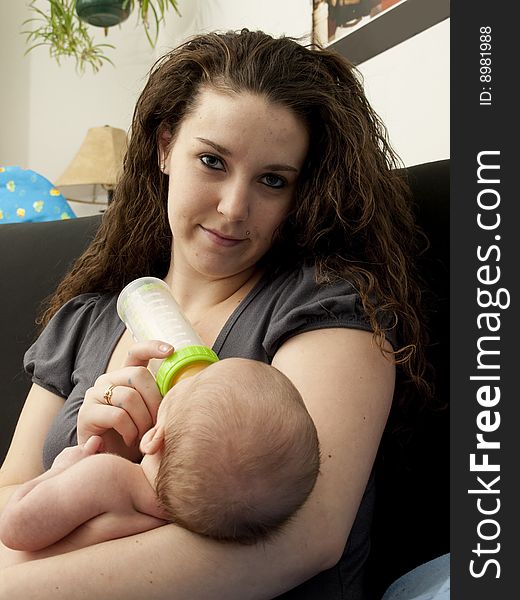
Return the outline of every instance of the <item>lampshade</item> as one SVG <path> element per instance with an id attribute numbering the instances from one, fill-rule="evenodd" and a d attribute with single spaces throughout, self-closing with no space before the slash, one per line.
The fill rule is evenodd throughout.
<path id="1" fill-rule="evenodd" d="M 117 182 L 121 171 L 123 158 L 127 143 L 127 136 L 124 130 L 108 126 L 90 128 L 78 152 L 70 164 L 56 182 L 56 187 L 68 189 L 62 191 L 67 198 L 74 199 L 75 194 L 74 188 L 68 186 L 100 185 L 107 189 L 113 188 Z"/>

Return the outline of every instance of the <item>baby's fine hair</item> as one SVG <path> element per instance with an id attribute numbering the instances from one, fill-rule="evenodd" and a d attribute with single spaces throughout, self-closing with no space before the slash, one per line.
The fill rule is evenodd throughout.
<path id="1" fill-rule="evenodd" d="M 166 428 L 164 451 L 156 482 L 157 495 L 172 521 L 194 532 L 220 540 L 249 544 L 268 539 L 276 534 L 305 501 L 313 489 L 319 471 L 320 459 L 317 432 L 300 395 L 288 378 L 273 367 L 258 362 L 244 368 L 236 378 L 218 376 L 202 377 L 181 397 L 174 400 L 178 404 Z"/>

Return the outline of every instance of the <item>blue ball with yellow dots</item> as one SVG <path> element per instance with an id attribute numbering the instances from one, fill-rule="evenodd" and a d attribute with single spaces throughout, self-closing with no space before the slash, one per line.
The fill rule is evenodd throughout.
<path id="1" fill-rule="evenodd" d="M 77 218 L 67 201 L 49 180 L 34 171 L 14 166 L 0 167 L 0 223 L 13 223 L 33 221 L 47 221 Z"/>

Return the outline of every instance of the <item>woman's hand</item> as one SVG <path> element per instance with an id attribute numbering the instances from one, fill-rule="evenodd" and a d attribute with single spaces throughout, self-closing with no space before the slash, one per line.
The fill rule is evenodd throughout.
<path id="1" fill-rule="evenodd" d="M 132 344 L 122 368 L 101 375 L 92 387 L 87 390 L 84 401 L 78 413 L 77 430 L 78 444 L 83 444 L 92 436 L 102 436 L 106 451 L 127 454 L 121 446 L 117 448 L 116 438 L 120 438 L 127 448 L 136 448 L 145 432 L 155 424 L 158 407 L 162 398 L 153 376 L 147 367 L 149 360 L 153 358 L 163 359 L 172 353 L 173 347 L 160 341 L 148 341 Z M 115 431 L 118 435 L 114 436 Z"/>

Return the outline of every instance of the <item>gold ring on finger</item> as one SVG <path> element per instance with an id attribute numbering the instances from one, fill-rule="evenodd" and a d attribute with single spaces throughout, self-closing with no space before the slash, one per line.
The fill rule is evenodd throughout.
<path id="1" fill-rule="evenodd" d="M 108 405 L 113 406 L 112 403 L 111 398 L 112 400 L 113 391 L 116 386 L 112 384 L 108 386 L 103 395 L 104 402 Z"/>

